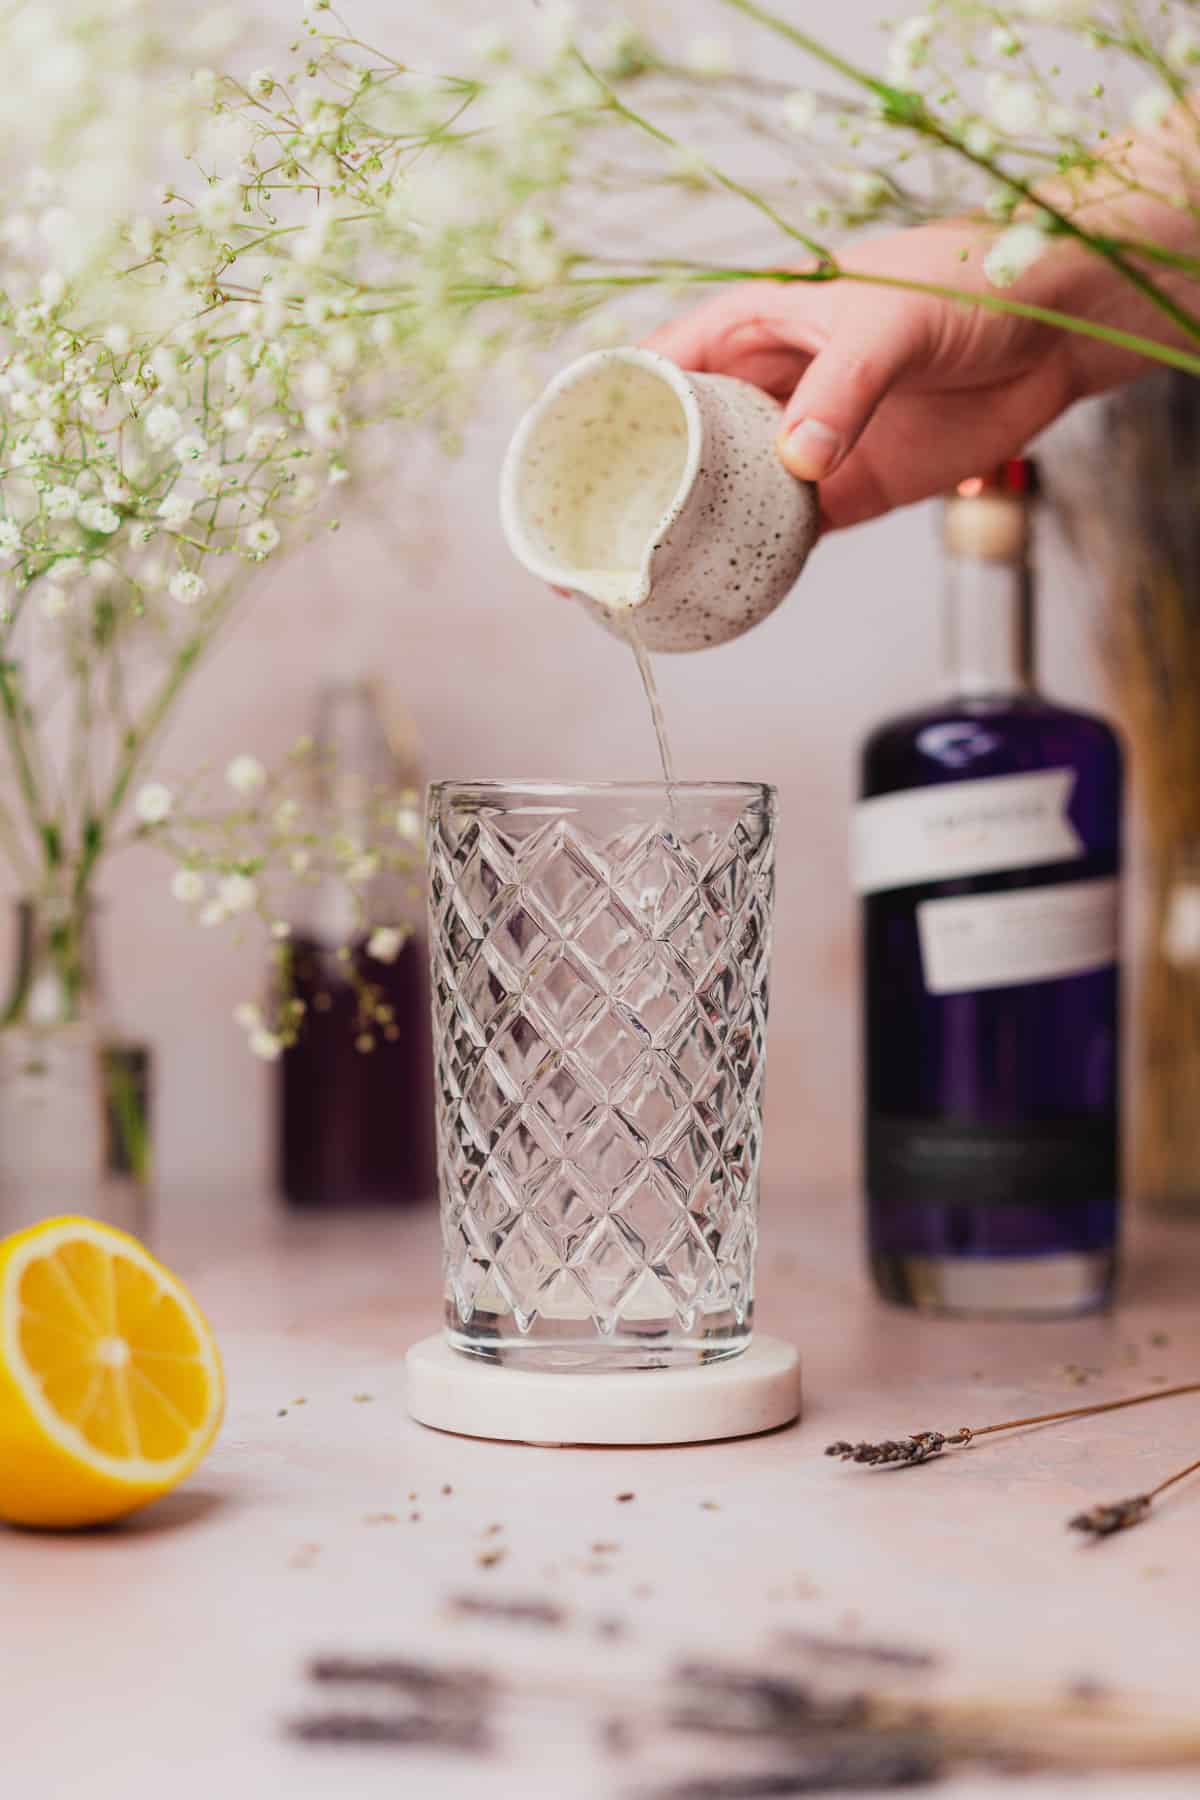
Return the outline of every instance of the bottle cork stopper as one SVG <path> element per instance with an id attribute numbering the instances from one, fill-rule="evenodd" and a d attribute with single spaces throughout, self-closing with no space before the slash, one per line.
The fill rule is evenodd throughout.
<path id="1" fill-rule="evenodd" d="M 989 492 L 982 492 L 969 497 L 951 496 L 944 502 L 943 535 L 945 546 L 952 554 L 984 560 L 1011 561 L 1020 559 L 1029 545 L 1030 522 L 1027 508 L 1019 497 Z"/>

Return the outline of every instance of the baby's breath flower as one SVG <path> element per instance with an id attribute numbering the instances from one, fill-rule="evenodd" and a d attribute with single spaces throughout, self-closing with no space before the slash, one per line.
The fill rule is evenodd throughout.
<path id="1" fill-rule="evenodd" d="M 963 143 L 971 155 L 985 159 L 992 157 L 997 147 L 997 140 L 994 132 L 987 124 L 980 120 L 974 120 L 967 125 L 963 133 Z"/>
<path id="2" fill-rule="evenodd" d="M 388 964 L 395 961 L 404 943 L 404 934 L 396 927 L 377 927 L 370 935 L 367 945 L 367 954 L 375 960 Z"/>
<path id="3" fill-rule="evenodd" d="M 889 188 L 884 178 L 874 171 L 857 171 L 851 175 L 848 183 L 851 208 L 856 216 L 868 217 L 876 212 L 889 195 Z"/>
<path id="4" fill-rule="evenodd" d="M 169 581 L 169 594 L 181 604 L 189 606 L 196 604 L 203 598 L 207 591 L 207 584 L 201 576 L 189 569 L 180 569 Z"/>
<path id="5" fill-rule="evenodd" d="M 130 349 L 131 339 L 129 329 L 123 324 L 115 323 L 108 326 L 103 333 L 103 342 L 113 355 L 119 357 L 126 355 Z"/>
<path id="6" fill-rule="evenodd" d="M 166 448 L 175 442 L 183 431 L 183 421 L 177 410 L 173 406 L 159 404 L 150 409 L 145 418 L 145 430 L 150 441 L 156 448 Z"/>
<path id="7" fill-rule="evenodd" d="M 299 387 L 305 398 L 314 401 L 326 399 L 332 393 L 335 384 L 333 372 L 327 364 L 319 361 L 314 361 L 305 365 L 299 375 Z"/>
<path id="8" fill-rule="evenodd" d="M 42 497 L 43 508 L 49 518 L 59 520 L 74 518 L 79 505 L 79 495 L 73 487 L 62 485 L 56 485 L 45 492 Z"/>
<path id="9" fill-rule="evenodd" d="M 416 842 L 421 841 L 424 826 L 422 816 L 418 808 L 410 804 L 405 804 L 398 809 L 395 816 L 395 830 L 400 837 Z"/>
<path id="10" fill-rule="evenodd" d="M 182 904 L 193 905 L 199 902 L 204 896 L 206 889 L 203 877 L 199 872 L 188 868 L 180 868 L 172 877 L 171 890 L 173 897 Z"/>
<path id="11" fill-rule="evenodd" d="M 994 286 L 1005 287 L 1013 285 L 1038 259 L 1045 252 L 1049 241 L 1044 231 L 1033 222 L 1020 222 L 1013 225 L 996 239 L 985 256 L 983 265 L 985 274 Z"/>
<path id="12" fill-rule="evenodd" d="M 355 368 L 359 359 L 359 345 L 354 332 L 350 328 L 346 327 L 332 333 L 328 338 L 327 351 L 334 366 L 340 373 L 347 374 Z"/>
<path id="13" fill-rule="evenodd" d="M 9 517 L 0 518 L 0 558 L 9 563 L 22 547 L 21 528 Z"/>
<path id="14" fill-rule="evenodd" d="M 285 941 L 291 937 L 292 929 L 289 923 L 282 919 L 275 919 L 270 926 L 270 936 L 277 941 Z"/>
<path id="15" fill-rule="evenodd" d="M 80 523 L 87 529 L 95 532 L 109 535 L 117 531 L 121 522 L 119 514 L 110 506 L 103 502 L 93 499 L 82 503 L 77 514 Z"/>
<path id="16" fill-rule="evenodd" d="M 990 33 L 989 43 L 993 53 L 1010 58 L 1019 54 L 1023 46 L 1019 37 L 1008 26 L 996 26 Z"/>
<path id="17" fill-rule="evenodd" d="M 305 431 L 318 443 L 324 445 L 337 442 L 344 434 L 345 420 L 336 406 L 324 402 L 307 407 L 303 415 Z"/>
<path id="18" fill-rule="evenodd" d="M 357 856 L 346 869 L 346 880 L 352 885 L 362 885 L 372 880 L 379 872 L 379 857 L 372 852 Z"/>
<path id="19" fill-rule="evenodd" d="M 265 557 L 278 547 L 281 535 L 277 526 L 268 519 L 260 519 L 247 526 L 243 532 L 243 542 L 248 550 L 260 557 Z"/>
<path id="20" fill-rule="evenodd" d="M 935 28 L 935 20 L 927 15 L 916 15 L 902 22 L 893 34 L 888 57 L 888 76 L 893 82 L 904 83 L 925 63 Z"/>
<path id="21" fill-rule="evenodd" d="M 172 447 L 172 453 L 178 461 L 196 462 L 207 454 L 208 446 L 203 436 L 195 432 L 189 432 L 178 438 Z"/>
<path id="22" fill-rule="evenodd" d="M 248 754 L 240 754 L 231 760 L 226 769 L 226 781 L 233 790 L 243 796 L 247 796 L 259 790 L 266 783 L 266 770 L 258 759 Z"/>
<path id="23" fill-rule="evenodd" d="M 246 442 L 246 453 L 249 458 L 256 461 L 266 457 L 286 439 L 287 433 L 285 427 L 275 424 L 259 424 L 249 435 Z"/>
<path id="24" fill-rule="evenodd" d="M 693 39 L 686 51 L 686 65 L 693 73 L 704 78 L 716 78 L 730 74 L 734 66 L 728 40 L 714 35 L 701 35 Z"/>
<path id="25" fill-rule="evenodd" d="M 49 581 L 61 588 L 72 586 L 81 580 L 87 571 L 87 564 L 84 558 L 72 555 L 59 557 L 47 570 L 46 574 Z"/>
<path id="26" fill-rule="evenodd" d="M 164 497 L 157 509 L 157 515 L 172 529 L 180 528 L 189 521 L 194 510 L 195 500 L 176 492 L 171 492 Z"/>
<path id="27" fill-rule="evenodd" d="M 283 1039 L 277 1034 L 265 1028 L 259 1028 L 251 1033 L 249 1039 L 249 1048 L 255 1056 L 265 1061 L 272 1062 L 278 1060 L 284 1049 Z"/>
<path id="28" fill-rule="evenodd" d="M 1084 134 L 1086 128 L 1084 120 L 1076 109 L 1055 102 L 1048 108 L 1046 114 L 1046 129 L 1054 136 L 1067 139 L 1074 139 Z"/>
<path id="29" fill-rule="evenodd" d="M 243 1002 L 236 1005 L 233 1010 L 233 1017 L 235 1022 L 248 1032 L 257 1029 L 262 1023 L 262 1014 L 260 1006 L 253 1002 Z"/>
<path id="30" fill-rule="evenodd" d="M 324 252 L 329 228 L 324 219 L 319 216 L 294 235 L 289 242 L 290 253 L 295 262 L 302 267 L 309 267 L 319 262 Z"/>
<path id="31" fill-rule="evenodd" d="M 787 127 L 800 134 L 808 133 L 818 117 L 819 105 L 817 98 L 810 90 L 796 90 L 784 97 L 780 107 Z"/>
<path id="32" fill-rule="evenodd" d="M 276 81 L 273 72 L 267 68 L 260 68 L 251 72 L 247 79 L 247 88 L 250 93 L 257 98 L 267 98 L 274 92 Z"/>
<path id="33" fill-rule="evenodd" d="M 1063 25 L 1079 24 L 1085 21 L 1094 10 L 1091 0 L 1018 0 L 1020 10 L 1028 17 L 1044 22 Z"/>
<path id="34" fill-rule="evenodd" d="M 218 883 L 217 898 L 227 914 L 238 914 L 254 909 L 258 899 L 258 888 L 254 880 L 238 871 L 224 876 Z"/>
<path id="35" fill-rule="evenodd" d="M 1200 35 L 1191 27 L 1181 26 L 1168 37 L 1165 52 L 1166 60 L 1171 67 L 1183 74 L 1191 72 L 1200 61 Z"/>
<path id="36" fill-rule="evenodd" d="M 135 798 L 135 811 L 138 818 L 143 824 L 153 827 L 163 823 L 170 815 L 174 799 L 169 788 L 157 781 L 142 785 Z"/>
<path id="37" fill-rule="evenodd" d="M 995 123 L 1007 136 L 1020 137 L 1037 131 L 1042 119 L 1042 104 L 1036 89 L 1032 85 L 1003 74 L 994 74 L 988 78 L 987 87 L 988 109 Z"/>
<path id="38" fill-rule="evenodd" d="M 984 209 L 988 216 L 997 222 L 1003 222 L 1011 217 L 1021 197 L 1016 190 L 1006 187 L 996 187 L 988 193 L 984 201 Z"/>
<path id="39" fill-rule="evenodd" d="M 154 348 L 148 360 L 153 372 L 164 389 L 169 389 L 175 384 L 180 372 L 180 359 L 178 351 L 170 345 L 160 344 Z"/>

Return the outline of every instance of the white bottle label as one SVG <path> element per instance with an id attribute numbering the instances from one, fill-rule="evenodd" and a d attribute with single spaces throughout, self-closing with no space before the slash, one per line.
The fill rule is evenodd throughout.
<path id="1" fill-rule="evenodd" d="M 1080 859 L 1086 848 L 1067 816 L 1076 773 L 1071 769 L 1051 769 L 1035 773 L 998 776 L 901 791 L 864 800 L 855 808 L 853 846 L 854 885 L 862 895 L 925 882 Z"/>
<path id="2" fill-rule="evenodd" d="M 931 995 L 945 995 L 1057 979 L 1101 969 L 1115 963 L 1118 954 L 1119 898 L 1117 879 L 1108 878 L 993 894 L 941 898 L 920 903 L 916 909 L 925 985 Z"/>

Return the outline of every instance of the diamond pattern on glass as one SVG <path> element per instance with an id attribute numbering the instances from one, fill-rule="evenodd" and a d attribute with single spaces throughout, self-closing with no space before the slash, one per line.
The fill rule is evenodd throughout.
<path id="1" fill-rule="evenodd" d="M 673 818 L 658 794 L 607 812 L 600 789 L 567 797 L 560 815 L 497 790 L 442 788 L 431 820 L 429 849 L 432 980 L 448 1323 L 458 1343 L 489 1350 L 548 1344 L 632 1346 L 635 1362 L 665 1361 L 676 1349 L 737 1348 L 748 1334 L 752 1301 L 772 899 L 773 825 L 770 807 L 754 789 L 712 808 L 680 789 Z"/>

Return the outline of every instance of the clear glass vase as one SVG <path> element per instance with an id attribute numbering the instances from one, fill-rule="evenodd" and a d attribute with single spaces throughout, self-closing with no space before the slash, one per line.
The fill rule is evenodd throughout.
<path id="1" fill-rule="evenodd" d="M 144 1048 L 113 1040 L 106 1028 L 98 973 L 94 911 L 89 903 L 42 895 L 17 903 L 13 981 L 0 1025 L 0 1236 L 66 1212 L 100 1219 L 140 1236 L 147 1235 L 149 1196 L 149 1058 Z"/>

